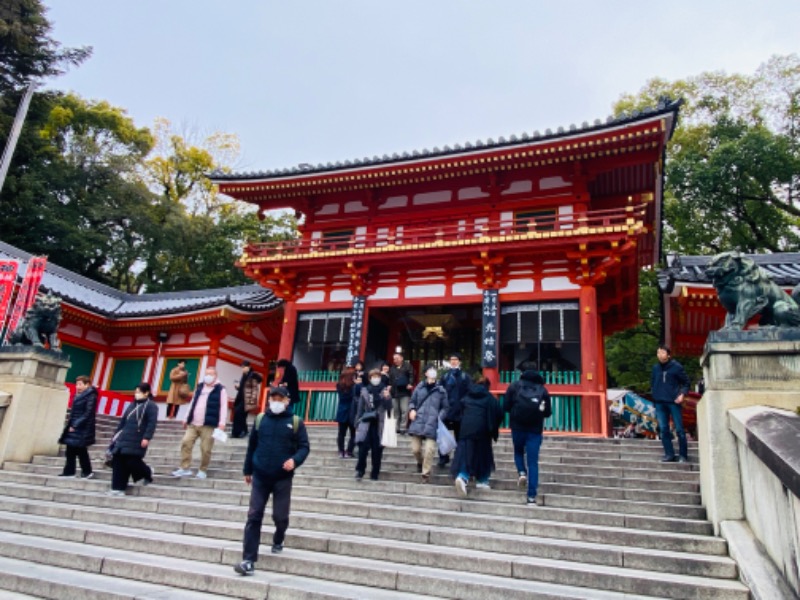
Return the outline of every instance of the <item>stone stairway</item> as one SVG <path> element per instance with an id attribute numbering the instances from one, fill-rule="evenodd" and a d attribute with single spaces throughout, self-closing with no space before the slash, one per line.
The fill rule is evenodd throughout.
<path id="1" fill-rule="evenodd" d="M 31 464 L 5 463 L 0 477 L 0 598 L 135 598 L 140 599 L 303 598 L 603 599 L 662 598 L 747 600 L 750 591 L 738 581 L 737 565 L 728 557 L 726 542 L 715 536 L 700 504 L 697 464 L 660 464 L 660 443 L 646 440 L 605 440 L 547 437 L 541 453 L 540 506 L 526 507 L 524 492 L 517 489 L 509 436 L 502 436 L 495 448 L 496 471 L 491 490 L 471 490 L 467 500 L 458 495 L 447 473 L 437 471 L 428 485 L 421 484 L 407 439 L 400 437 L 400 448 L 386 450 L 380 481 L 354 480 L 354 460 L 338 459 L 333 428 L 309 427 L 312 452 L 294 480 L 291 522 L 283 555 L 272 555 L 265 545 L 254 577 L 239 577 L 231 567 L 239 560 L 249 492 L 241 476 L 245 439 L 216 445 L 207 480 L 169 476 L 179 463 L 180 426 L 172 422 L 160 423 L 146 460 L 156 471 L 152 486 L 131 486 L 125 498 L 106 497 L 111 472 L 101 466 L 101 455 L 116 422 L 100 417 L 97 444 L 92 451 L 97 479 L 60 478 L 64 457 L 36 457 Z M 266 517 L 264 542 L 271 543 L 271 521 Z"/>

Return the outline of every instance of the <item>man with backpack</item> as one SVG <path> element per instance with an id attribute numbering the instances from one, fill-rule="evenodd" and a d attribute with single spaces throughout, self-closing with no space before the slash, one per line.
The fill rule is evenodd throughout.
<path id="1" fill-rule="evenodd" d="M 550 396 L 544 385 L 544 379 L 538 371 L 529 368 L 523 372 L 520 378 L 509 386 L 505 394 L 504 411 L 509 413 L 515 465 L 519 475 L 518 488 L 527 484 L 527 506 L 535 506 L 537 502 L 539 452 L 543 439 L 544 420 L 552 414 Z M 527 454 L 527 466 L 525 460 Z"/>
<path id="2" fill-rule="evenodd" d="M 244 531 L 243 560 L 234 566 L 235 571 L 242 575 L 253 575 L 254 564 L 258 559 L 262 523 L 266 505 L 272 495 L 272 518 L 276 528 L 273 537 L 272 553 L 281 553 L 289 520 L 292 480 L 295 471 L 307 458 L 310 448 L 306 427 L 300 418 L 292 413 L 290 407 L 290 398 L 288 390 L 282 387 L 270 388 L 268 411 L 258 415 L 251 431 L 243 471 L 245 482 L 252 486 L 247 520 Z"/>

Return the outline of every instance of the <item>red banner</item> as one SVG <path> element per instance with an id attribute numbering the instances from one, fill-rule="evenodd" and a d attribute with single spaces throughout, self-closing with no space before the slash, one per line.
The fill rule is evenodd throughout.
<path id="1" fill-rule="evenodd" d="M 28 263 L 26 272 L 17 295 L 16 301 L 3 338 L 3 343 L 5 344 L 26 312 L 34 303 L 38 289 L 44 273 L 47 261 L 46 257 L 32 257 Z"/>
<path id="2" fill-rule="evenodd" d="M 4 261 L 0 261 L 0 333 L 4 330 L 10 302 L 15 285 L 18 266 L 17 261 L 8 260 Z"/>

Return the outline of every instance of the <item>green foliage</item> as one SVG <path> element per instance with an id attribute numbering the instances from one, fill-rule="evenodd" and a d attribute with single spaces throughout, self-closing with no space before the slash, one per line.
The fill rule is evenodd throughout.
<path id="1" fill-rule="evenodd" d="M 46 9 L 39 0 L 4 0 L 0 8 L 0 100 L 13 96 L 33 80 L 39 80 L 62 73 L 66 66 L 81 64 L 91 53 L 91 48 L 61 49 L 60 44 L 50 37 L 51 26 L 45 15 Z M 0 110 L 5 111 L 5 107 L 0 104 Z"/>

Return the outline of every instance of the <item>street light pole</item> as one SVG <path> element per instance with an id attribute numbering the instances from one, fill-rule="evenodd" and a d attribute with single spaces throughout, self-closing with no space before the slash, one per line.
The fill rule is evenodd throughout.
<path id="1" fill-rule="evenodd" d="M 36 82 L 31 82 L 25 92 L 18 108 L 18 110 L 3 152 L 2 159 L 0 159 L 0 191 L 2 191 L 3 186 L 18 139 L 29 107 L 32 96 L 37 86 Z"/>

